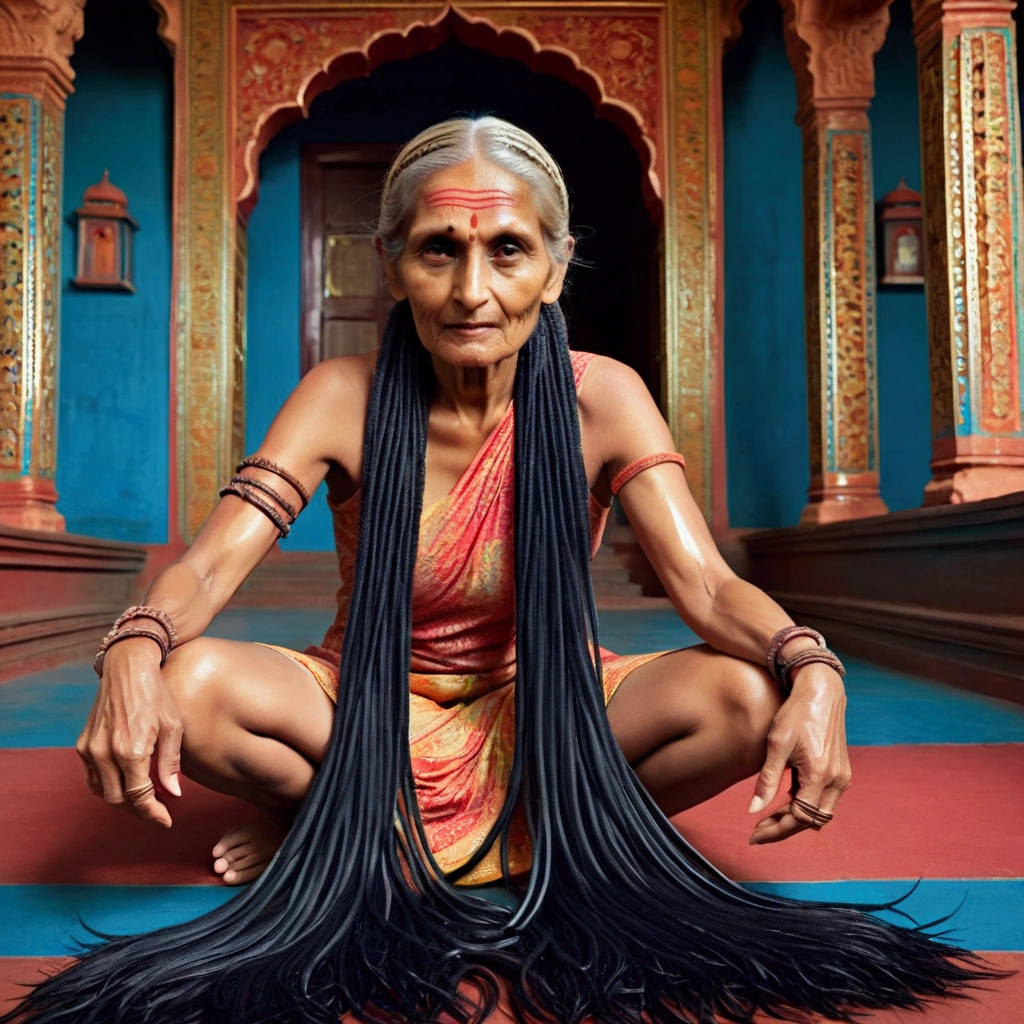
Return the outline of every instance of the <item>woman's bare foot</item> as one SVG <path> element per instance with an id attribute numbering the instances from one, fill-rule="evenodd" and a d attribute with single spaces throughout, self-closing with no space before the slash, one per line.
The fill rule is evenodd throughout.
<path id="1" fill-rule="evenodd" d="M 253 880 L 261 874 L 285 838 L 286 831 L 268 820 L 262 818 L 229 829 L 211 851 L 214 857 L 213 870 L 222 876 L 223 882 L 230 885 L 241 885 Z"/>

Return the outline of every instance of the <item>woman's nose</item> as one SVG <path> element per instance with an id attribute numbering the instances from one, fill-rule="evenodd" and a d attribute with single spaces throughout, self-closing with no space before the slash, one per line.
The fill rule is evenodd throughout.
<path id="1" fill-rule="evenodd" d="M 454 297 L 466 308 L 470 310 L 477 308 L 485 303 L 488 296 L 490 269 L 485 252 L 471 245 L 464 258 L 458 262 L 454 286 Z"/>

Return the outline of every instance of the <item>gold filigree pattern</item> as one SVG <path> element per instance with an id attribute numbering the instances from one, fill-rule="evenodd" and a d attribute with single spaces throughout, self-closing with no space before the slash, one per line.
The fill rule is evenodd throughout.
<path id="1" fill-rule="evenodd" d="M 672 196 L 666 216 L 665 261 L 665 349 L 662 369 L 665 413 L 678 449 L 687 459 L 687 481 L 706 517 L 711 519 L 714 457 L 710 393 L 717 329 L 714 316 L 715 276 L 715 239 L 713 218 L 717 200 L 713 168 L 710 113 L 709 47 L 719 59 L 719 40 L 713 7 L 698 0 L 676 0 L 670 6 L 671 71 L 669 156 L 672 166 Z"/>
<path id="2" fill-rule="evenodd" d="M 870 420 L 874 413 L 869 375 L 874 339 L 869 337 L 869 327 L 871 295 L 865 271 L 865 263 L 868 251 L 866 187 L 870 178 L 866 160 L 866 132 L 833 133 L 830 142 L 831 164 L 831 212 L 833 298 L 831 314 L 831 329 L 827 334 L 830 387 L 828 415 L 835 440 L 829 470 L 863 472 L 874 468 L 869 449 Z"/>
<path id="3" fill-rule="evenodd" d="M 946 273 L 948 255 L 947 226 L 947 199 L 944 168 L 946 164 L 946 128 L 943 104 L 946 57 L 940 36 L 919 54 L 918 73 L 921 126 L 923 199 L 927 282 L 926 297 L 930 339 L 929 352 L 931 388 L 931 428 L 933 438 L 954 433 L 954 395 L 952 373 L 950 275 Z"/>
<path id="4" fill-rule="evenodd" d="M 185 192 L 186 259 L 184 279 L 187 316 L 179 325 L 179 387 L 183 414 L 179 422 L 178 470 L 183 506 L 182 532 L 187 539 L 193 538 L 216 501 L 217 490 L 228 474 L 230 450 L 230 393 L 229 370 L 233 345 L 229 311 L 233 293 L 229 287 L 229 224 L 230 187 L 225 164 L 224 44 L 227 37 L 227 5 L 188 0 L 186 23 L 188 36 L 188 132 L 186 161 L 188 182 Z"/>
<path id="5" fill-rule="evenodd" d="M 248 258 L 246 226 L 240 222 L 236 222 L 235 238 L 234 291 L 234 322 L 231 401 L 231 464 L 236 465 L 245 456 L 245 395 L 246 319 L 247 268 Z"/>
<path id="6" fill-rule="evenodd" d="M 41 129 L 41 147 L 42 155 L 39 178 L 41 245 L 38 257 L 39 269 L 38 374 L 33 431 L 35 447 L 35 475 L 52 481 L 56 470 L 56 427 L 57 395 L 56 370 L 57 365 L 60 280 L 61 184 L 60 173 L 63 149 L 63 116 L 43 107 Z"/>
<path id="7" fill-rule="evenodd" d="M 0 473 L 7 478 L 19 476 L 22 465 L 23 410 L 25 375 L 24 357 L 26 257 L 25 249 L 28 215 L 30 161 L 31 100 L 19 97 L 0 97 L 0 304 L 0 441 Z"/>
<path id="8" fill-rule="evenodd" d="M 977 285 L 981 374 L 980 427 L 988 432 L 1019 431 L 1021 419 L 1016 360 L 1016 335 L 1012 241 L 1013 232 L 1009 116 L 1005 85 L 1008 79 L 1005 40 L 1001 33 L 971 33 L 964 41 L 969 48 L 969 66 L 963 69 L 970 77 L 971 133 L 975 217 L 974 234 L 977 247 Z"/>

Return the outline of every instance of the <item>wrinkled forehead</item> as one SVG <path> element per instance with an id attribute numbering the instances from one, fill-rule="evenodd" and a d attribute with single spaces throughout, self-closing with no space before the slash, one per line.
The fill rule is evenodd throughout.
<path id="1" fill-rule="evenodd" d="M 506 210 L 528 215 L 533 206 L 529 187 L 521 178 L 503 168 L 483 160 L 476 159 L 435 172 L 425 179 L 419 193 L 417 208 L 423 212 L 446 212 L 465 211 L 476 213 L 491 210 L 499 211 Z"/>

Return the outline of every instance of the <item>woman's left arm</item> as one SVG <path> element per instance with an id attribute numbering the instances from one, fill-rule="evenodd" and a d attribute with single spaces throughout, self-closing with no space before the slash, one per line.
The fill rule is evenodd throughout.
<path id="1" fill-rule="evenodd" d="M 621 487 L 618 495 L 638 540 L 684 622 L 715 649 L 765 667 L 766 652 L 776 631 L 794 622 L 775 601 L 758 588 L 737 576 L 724 561 L 688 488 L 684 473 L 678 464 L 663 463 L 640 472 Z M 792 691 L 776 715 L 768 737 L 767 758 L 757 780 L 749 811 L 756 814 L 773 800 L 789 765 L 797 769 L 800 798 L 830 813 L 851 781 L 845 734 L 846 693 L 840 675 L 829 666 L 813 662 L 791 672 Z M 634 460 L 653 453 L 676 450 L 668 426 L 639 376 L 623 364 L 597 356 L 588 370 L 580 391 L 580 415 L 587 442 L 587 461 L 600 461 L 609 480 Z M 752 844 L 778 841 L 811 826 L 803 811 L 795 816 L 789 803 L 758 821 L 750 840 Z M 791 639 L 783 649 L 784 658 L 817 644 L 811 637 Z"/>

